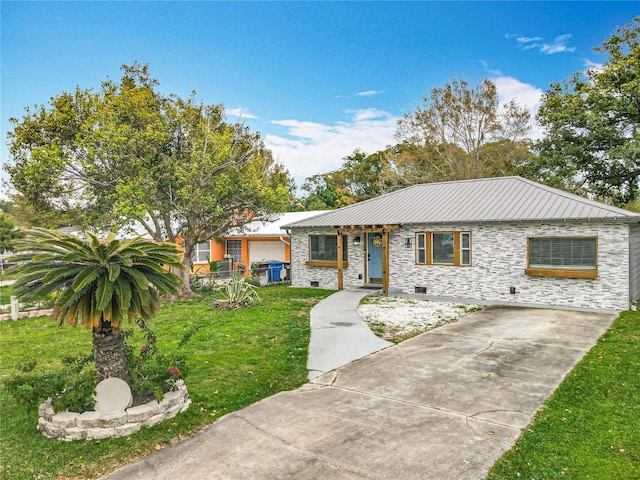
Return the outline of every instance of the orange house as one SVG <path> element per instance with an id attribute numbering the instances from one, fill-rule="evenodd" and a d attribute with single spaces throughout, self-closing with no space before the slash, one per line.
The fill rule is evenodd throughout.
<path id="1" fill-rule="evenodd" d="M 234 229 L 221 241 L 214 240 L 197 244 L 193 257 L 194 272 L 201 273 L 209 272 L 209 261 L 226 262 L 232 262 L 234 270 L 250 269 L 251 264 L 255 263 L 276 262 L 290 262 L 291 255 L 289 234 L 281 226 L 312 217 L 327 211 L 306 211 L 304 212 L 291 212 L 274 215 L 274 219 L 270 221 L 252 221 L 241 229 Z"/>

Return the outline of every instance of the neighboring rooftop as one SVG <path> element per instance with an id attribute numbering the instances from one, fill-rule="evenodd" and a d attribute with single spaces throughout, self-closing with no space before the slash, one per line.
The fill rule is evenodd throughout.
<path id="1" fill-rule="evenodd" d="M 364 225 L 449 223 L 456 222 L 497 222 L 577 220 L 614 220 L 640 222 L 640 215 L 541 184 L 517 176 L 422 184 L 409 187 L 368 200 L 309 218 L 283 225 L 287 227 L 314 227 Z"/>
<path id="2" fill-rule="evenodd" d="M 230 231 L 227 237 L 242 236 L 249 236 L 253 237 L 266 236 L 278 236 L 284 234 L 284 225 L 305 220 L 323 213 L 332 212 L 325 210 L 316 210 L 314 211 L 290 212 L 274 214 L 271 221 L 254 221 L 247 224 L 240 229 L 237 228 Z"/>

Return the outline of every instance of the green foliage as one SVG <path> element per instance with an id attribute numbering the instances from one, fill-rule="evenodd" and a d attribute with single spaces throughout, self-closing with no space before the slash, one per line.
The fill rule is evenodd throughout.
<path id="1" fill-rule="evenodd" d="M 186 345 L 200 328 L 197 324 L 186 332 L 175 350 L 169 354 L 162 353 L 159 349 L 156 336 L 143 319 L 138 319 L 136 323 L 144 334 L 145 342 L 137 351 L 131 343 L 133 330 L 125 337 L 125 350 L 131 371 L 132 377 L 132 391 L 135 397 L 142 398 L 151 393 L 157 401 L 161 400 L 164 394 L 168 391 L 176 389 L 176 380 L 187 378 L 188 370 L 186 358 L 177 351 Z"/>
<path id="2" fill-rule="evenodd" d="M 608 56 L 603 65 L 590 68 L 586 74 L 577 73 L 562 84 L 553 83 L 545 94 L 538 115 L 538 121 L 545 129 L 545 137 L 536 145 L 541 155 L 537 168 L 537 177 L 546 183 L 579 193 L 589 194 L 603 200 L 622 206 L 638 198 L 640 173 L 640 16 L 633 23 L 617 28 L 614 34 L 594 51 Z"/>
<path id="3" fill-rule="evenodd" d="M 262 301 L 257 291 L 255 286 L 248 282 L 242 276 L 233 275 L 226 283 L 215 288 L 213 300 L 214 308 L 222 309 L 245 308 Z M 221 298 L 217 297 L 221 294 Z"/>
<path id="4" fill-rule="evenodd" d="M 24 405 L 28 409 L 36 408 L 48 398 L 52 398 L 52 406 L 56 412 L 66 411 L 81 412 L 93 410 L 94 404 L 95 386 L 100 382 L 93 365 L 94 359 L 92 354 L 82 356 L 68 357 L 62 358 L 62 367 L 52 369 L 39 367 L 36 360 L 32 358 L 25 362 L 17 365 L 15 373 L 3 380 L 4 386 L 17 402 Z M 186 357 L 179 354 L 179 350 L 189 342 L 200 326 L 194 325 L 183 335 L 177 347 L 169 354 L 162 353 L 157 344 L 156 336 L 143 319 L 138 319 L 136 323 L 145 336 L 145 343 L 137 349 L 132 344 L 134 330 L 123 331 L 125 338 L 125 350 L 132 376 L 131 388 L 134 395 L 134 400 L 146 401 L 151 394 L 159 402 L 165 393 L 176 388 L 176 380 L 187 378 L 188 372 Z"/>
<path id="5" fill-rule="evenodd" d="M 253 262 L 250 266 L 250 275 L 247 279 L 246 277 L 244 281 L 256 287 L 260 287 L 261 285 L 260 276 L 260 272 L 257 264 Z"/>
<path id="6" fill-rule="evenodd" d="M 219 261 L 211 261 L 210 259 L 206 259 L 209 266 L 209 269 L 210 273 L 214 274 L 221 270 L 222 269 L 224 265 L 223 264 L 218 262 Z"/>
<path id="7" fill-rule="evenodd" d="M 640 311 L 624 311 L 608 331 L 565 379 L 556 391 L 548 400 L 516 443 L 492 468 L 487 480 L 538 479 L 640 479 L 640 436 L 637 431 L 640 413 Z"/>
<path id="8" fill-rule="evenodd" d="M 3 380 L 3 384 L 9 393 L 13 396 L 17 403 L 24 405 L 28 409 L 35 408 L 50 397 L 55 412 L 67 411 L 81 412 L 92 410 L 94 406 L 95 387 L 99 381 L 94 368 L 85 368 L 93 359 L 91 355 L 85 356 L 67 357 L 62 360 L 63 367 L 54 370 L 38 368 L 37 361 L 32 358 L 22 364 L 17 365 L 16 372 Z"/>
<path id="9" fill-rule="evenodd" d="M 45 437 L 35 428 L 37 410 L 24 410 L 0 383 L 0 450 L 2 454 L 0 477 L 15 480 L 32 480 L 36 478 L 99 478 L 133 460 L 154 454 L 158 445 L 163 447 L 192 434 L 224 415 L 279 392 L 293 389 L 307 382 L 306 360 L 309 337 L 309 310 L 320 300 L 333 292 L 314 289 L 301 289 L 279 285 L 259 290 L 263 301 L 259 308 L 232 310 L 212 310 L 209 296 L 164 302 L 153 324 L 159 351 L 170 352 L 176 349 L 181 338 L 195 326 L 200 326 L 198 333 L 179 350 L 189 361 L 188 389 L 192 404 L 188 410 L 172 419 L 141 431 L 129 437 L 80 442 L 53 442 Z M 0 377 L 5 378 L 30 357 L 37 357 L 40 363 L 56 369 L 64 356 L 90 353 L 90 332 L 84 329 L 61 329 L 47 317 L 17 322 L 0 322 Z M 144 345 L 144 337 L 137 332 L 129 341 L 135 352 Z"/>
<path id="10" fill-rule="evenodd" d="M 294 189 L 293 180 L 283 166 L 275 162 L 259 134 L 253 133 L 243 124 L 227 122 L 223 105 L 205 105 L 193 95 L 186 99 L 174 95 L 164 96 L 158 90 L 158 81 L 150 77 L 148 65 L 122 66 L 123 74 L 119 82 L 107 79 L 98 91 L 78 89 L 52 98 L 49 105 L 28 109 L 22 119 L 11 119 L 14 129 L 9 135 L 11 159 L 5 166 L 14 187 L 37 212 L 60 211 L 59 205 L 76 210 L 78 219 L 83 225 L 117 230 L 138 223 L 157 241 L 182 242 L 185 269 L 181 274 L 187 291 L 189 267 L 195 244 L 223 236 L 230 229 L 285 209 Z"/>
<path id="11" fill-rule="evenodd" d="M 119 331 L 124 320 L 151 319 L 159 309 L 159 296 L 177 292 L 182 281 L 163 266 L 180 268 L 175 245 L 150 242 L 139 237 L 120 241 L 112 233 L 103 242 L 95 235 L 88 233 L 88 241 L 57 231 L 34 228 L 25 239 L 16 243 L 15 250 L 23 253 L 12 257 L 15 262 L 25 262 L 17 268 L 20 276 L 12 287 L 14 294 L 27 301 L 45 298 L 55 292 L 52 317 L 61 324 L 68 323 L 75 326 L 80 323 L 93 331 L 93 340 L 95 365 L 99 378 L 117 377 L 131 383 L 131 376 L 124 350 L 124 343 Z"/>
<path id="12" fill-rule="evenodd" d="M 24 236 L 23 232 L 16 228 L 15 224 L 9 216 L 3 213 L 0 213 L 0 253 L 7 251 L 13 251 L 14 247 L 14 242 Z"/>
<path id="13" fill-rule="evenodd" d="M 28 262 L 18 268 L 21 275 L 13 286 L 14 293 L 26 301 L 45 298 L 53 292 L 58 293 L 54 301 L 53 319 L 76 325 L 79 321 L 89 328 L 98 328 L 104 322 L 112 323 L 113 328 L 118 328 L 124 319 L 134 320 L 140 317 L 149 320 L 159 308 L 159 295 L 175 293 L 181 282 L 175 275 L 164 269 L 163 265 L 180 268 L 175 245 L 150 242 L 138 237 L 133 239 L 120 241 L 112 234 L 103 241 L 91 233 L 87 233 L 89 240 L 85 242 L 77 237 L 62 232 L 42 229 L 33 229 L 26 238 L 16 244 L 16 251 L 27 252 L 13 257 L 14 261 Z"/>

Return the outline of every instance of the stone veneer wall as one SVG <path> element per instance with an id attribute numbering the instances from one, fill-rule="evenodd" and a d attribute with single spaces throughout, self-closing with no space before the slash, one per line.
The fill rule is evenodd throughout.
<path id="1" fill-rule="evenodd" d="M 333 267 L 313 267 L 307 266 L 308 256 L 309 235 L 328 235 L 335 234 L 329 229 L 307 229 L 293 229 L 291 237 L 291 264 L 292 286 L 309 288 L 313 281 L 319 282 L 319 288 L 326 289 L 337 289 L 337 270 Z M 344 269 L 343 278 L 345 287 L 359 285 L 365 281 L 357 275 L 364 275 L 364 251 L 365 235 L 361 233 L 347 235 L 348 251 L 348 262 L 349 266 Z M 361 246 L 353 245 L 353 239 L 358 235 L 361 239 Z"/>
<path id="2" fill-rule="evenodd" d="M 390 233 L 390 288 L 397 288 L 406 293 L 415 293 L 415 287 L 426 287 L 427 296 L 471 299 L 480 302 L 536 305 L 542 306 L 604 310 L 623 310 L 629 308 L 629 226 L 621 223 L 570 223 L 459 224 L 422 226 L 406 226 Z M 598 279 L 574 279 L 555 277 L 538 277 L 525 275 L 528 236 L 598 236 Z M 426 266 L 415 264 L 415 232 L 470 231 L 472 238 L 472 267 Z M 337 289 L 337 274 L 335 268 L 307 267 L 308 234 L 329 234 L 329 229 L 292 229 L 292 286 L 309 287 L 311 281 L 319 281 L 320 288 Z M 364 273 L 364 235 L 361 234 L 363 246 L 354 246 L 352 240 L 356 234 L 349 236 L 349 265 L 344 271 L 344 287 L 361 285 L 364 281 L 357 276 Z M 406 238 L 412 238 L 412 249 L 405 246 Z M 515 287 L 516 293 L 510 294 L 510 287 Z"/>
<path id="3" fill-rule="evenodd" d="M 50 438 L 67 441 L 78 440 L 91 440 L 127 436 L 139 431 L 143 426 L 152 426 L 163 421 L 174 417 L 179 413 L 185 411 L 191 403 L 184 381 L 180 380 L 176 382 L 177 390 L 166 393 L 160 403 L 154 400 L 146 404 L 132 407 L 125 410 L 104 412 L 90 411 L 82 413 L 70 412 L 55 413 L 49 401 L 40 405 L 39 412 L 38 429 L 46 436 Z"/>
<path id="4" fill-rule="evenodd" d="M 640 225 L 631 225 L 630 230 L 630 302 L 638 302 L 640 298 Z"/>

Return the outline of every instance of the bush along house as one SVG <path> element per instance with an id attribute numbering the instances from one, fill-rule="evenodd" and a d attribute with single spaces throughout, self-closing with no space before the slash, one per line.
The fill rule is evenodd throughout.
<path id="1" fill-rule="evenodd" d="M 625 310 L 637 302 L 640 292 L 640 215 L 518 177 L 503 177 L 417 185 L 362 202 L 285 225 L 291 234 L 291 270 L 293 286 L 338 289 L 357 287 L 379 287 L 386 296 L 390 290 L 433 298 L 482 303 L 613 311 Z"/>

